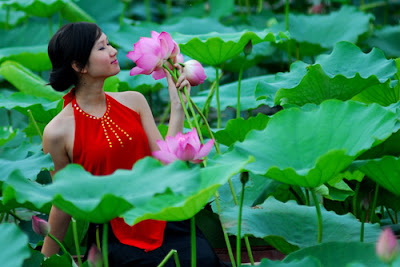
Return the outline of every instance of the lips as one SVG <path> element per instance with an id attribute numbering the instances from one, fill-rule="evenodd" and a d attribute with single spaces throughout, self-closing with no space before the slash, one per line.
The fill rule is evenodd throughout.
<path id="1" fill-rule="evenodd" d="M 118 60 L 116 59 L 112 61 L 111 64 L 118 64 Z"/>

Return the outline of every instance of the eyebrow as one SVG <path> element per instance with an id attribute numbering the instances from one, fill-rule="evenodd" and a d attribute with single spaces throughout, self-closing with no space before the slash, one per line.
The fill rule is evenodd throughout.
<path id="1" fill-rule="evenodd" d="M 96 43 L 96 45 L 100 44 L 105 41 L 108 42 L 108 37 L 106 37 L 106 38 L 102 40 L 99 38 Z"/>

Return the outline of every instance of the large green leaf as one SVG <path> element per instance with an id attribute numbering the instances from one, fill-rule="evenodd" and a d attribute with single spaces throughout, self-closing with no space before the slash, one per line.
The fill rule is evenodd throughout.
<path id="1" fill-rule="evenodd" d="M 173 36 L 175 41 L 179 43 L 182 53 L 205 64 L 214 66 L 218 66 L 242 52 L 247 43 L 251 41 L 253 45 L 266 41 L 271 42 L 279 42 L 283 39 L 288 39 L 287 35 L 282 32 L 276 33 L 268 31 L 257 32 L 245 31 L 232 33 L 219 33 L 215 32 L 201 35 L 183 35 L 178 33 Z"/>
<path id="2" fill-rule="evenodd" d="M 29 14 L 34 16 L 45 17 L 49 17 L 60 10 L 64 6 L 66 2 L 71 0 L 9 0 L 2 3 L 3 5 L 10 6 L 18 10 L 21 10 Z"/>
<path id="3" fill-rule="evenodd" d="M 397 71 L 395 62 L 392 60 L 387 60 L 380 50 L 374 49 L 369 53 L 365 54 L 356 46 L 347 42 L 338 42 L 330 55 L 320 55 L 317 59 L 314 65 L 308 65 L 300 61 L 293 64 L 292 65 L 289 73 L 277 74 L 274 81 L 265 81 L 259 84 L 256 91 L 256 96 L 262 98 L 269 96 L 271 91 L 277 91 L 275 98 L 275 104 L 289 104 L 303 105 L 307 103 L 314 103 L 318 104 L 327 99 L 335 98 L 342 100 L 348 100 L 360 93 L 371 88 L 375 90 L 391 90 L 390 85 L 390 79 Z"/>
<path id="4" fill-rule="evenodd" d="M 5 126 L 1 128 L 0 129 L 0 146 L 1 146 L 15 137 L 16 133 L 16 129 L 15 131 L 11 126 Z"/>
<path id="5" fill-rule="evenodd" d="M 26 18 L 26 14 L 25 13 L 21 11 L 17 11 L 9 12 L 7 11 L 7 7 L 1 7 L 0 5 L 0 28 L 6 29 L 14 26 L 18 24 Z M 7 20 L 7 12 L 9 15 L 8 22 Z"/>
<path id="6" fill-rule="evenodd" d="M 391 57 L 400 57 L 400 49 L 398 45 L 397 45 L 400 41 L 400 25 L 387 25 L 382 28 L 374 30 L 372 37 L 366 40 L 366 43 L 371 47 L 377 47 L 384 52 L 386 56 Z"/>
<path id="7" fill-rule="evenodd" d="M 292 51 L 296 51 L 295 40 L 298 44 L 298 49 L 301 56 L 312 55 L 317 55 L 323 50 L 332 48 L 337 43 L 341 41 L 346 41 L 356 43 L 360 35 L 361 35 L 369 31 L 370 20 L 373 20 L 373 15 L 359 11 L 356 7 L 345 5 L 343 5 L 340 10 L 332 12 L 326 15 L 315 15 L 289 14 L 289 29 L 291 40 Z M 283 22 L 272 27 L 273 30 L 281 30 L 285 29 L 285 23 Z"/>
<path id="8" fill-rule="evenodd" d="M 241 236 L 250 235 L 261 238 L 267 241 L 278 237 L 283 238 L 286 242 L 299 248 L 305 248 L 318 244 L 317 239 L 318 232 L 317 215 L 314 207 L 298 205 L 295 201 L 289 201 L 285 203 L 280 202 L 271 197 L 262 204 L 253 208 L 247 206 L 243 208 Z M 353 216 L 349 214 L 343 215 L 338 215 L 332 211 L 327 211 L 322 207 L 323 230 L 322 239 L 322 243 L 337 241 L 347 242 L 352 241 L 359 241 L 361 223 Z M 222 211 L 221 219 L 228 233 L 233 235 L 237 234 L 238 206 Z M 377 239 L 381 230 L 378 224 L 365 224 L 364 233 L 364 242 L 369 243 L 374 243 Z M 277 249 L 283 249 L 278 247 Z"/>
<path id="9" fill-rule="evenodd" d="M 227 0 L 223 1 L 215 0 L 210 0 L 209 3 L 210 7 L 210 11 L 209 15 L 212 17 L 220 18 L 221 17 L 229 15 L 234 11 L 235 7 L 235 1 L 233 0 Z"/>
<path id="10" fill-rule="evenodd" d="M 47 123 L 56 115 L 57 115 L 61 108 L 61 101 L 51 101 L 45 98 L 37 97 L 18 92 L 6 97 L 1 95 L 0 96 L 0 108 L 5 108 L 9 110 L 14 109 L 18 111 L 27 116 L 29 116 L 28 110 L 30 110 L 33 116 L 37 122 L 43 122 Z"/>
<path id="11" fill-rule="evenodd" d="M 214 136 L 219 143 L 229 146 L 237 141 L 243 141 L 248 132 L 254 129 L 261 130 L 265 128 L 268 122 L 269 117 L 261 113 L 256 116 L 257 117 L 252 117 L 247 120 L 241 118 L 230 120 L 228 121 L 225 129 L 217 131 Z"/>
<path id="12" fill-rule="evenodd" d="M 66 19 L 71 22 L 84 22 L 82 21 L 91 22 L 95 23 L 95 20 L 81 8 L 73 2 L 67 2 L 60 11 L 60 14 Z"/>
<path id="13" fill-rule="evenodd" d="M 322 266 L 320 262 L 316 258 L 309 256 L 305 256 L 304 258 L 297 260 L 297 259 L 290 261 L 285 260 L 281 261 L 277 261 L 271 260 L 266 258 L 261 260 L 260 264 L 256 264 L 260 267 L 286 267 L 284 266 L 291 267 L 320 267 Z M 241 267 L 245 267 L 245 265 L 241 265 Z"/>
<path id="14" fill-rule="evenodd" d="M 106 222 L 113 218 L 120 216 L 134 207 L 139 209 L 133 217 L 131 212 L 128 220 L 131 224 L 145 218 L 172 219 L 187 219 L 201 209 L 221 184 L 226 182 L 230 176 L 241 170 L 248 160 L 241 160 L 226 164 L 190 169 L 182 162 L 175 162 L 163 167 L 160 162 L 148 157 L 136 163 L 132 170 L 118 170 L 110 176 L 94 176 L 83 170 L 82 166 L 70 165 L 55 174 L 53 185 L 43 186 L 27 180 L 17 172 L 12 172 L 12 177 L 3 186 L 3 204 L 16 202 L 40 209 L 52 203 L 77 219 L 100 223 Z M 154 207 L 151 203 L 158 203 L 161 205 Z"/>
<path id="15" fill-rule="evenodd" d="M 38 173 L 44 168 L 49 169 L 53 167 L 53 163 L 50 155 L 48 154 L 44 155 L 42 151 L 38 152 L 25 158 L 16 160 L 12 160 L 0 158 L 0 181 L 5 181 L 12 172 L 17 169 L 21 171 L 24 176 L 32 180 L 35 180 Z"/>
<path id="16" fill-rule="evenodd" d="M 28 237 L 19 229 L 17 225 L 13 224 L 6 223 L 2 223 L 0 226 L 0 261 L 3 266 L 22 266 L 25 259 L 30 257 L 30 252 L 28 246 L 27 247 L 28 241 Z"/>
<path id="17" fill-rule="evenodd" d="M 288 255 L 284 261 L 300 260 L 306 257 L 314 257 L 318 259 L 324 267 L 350 266 L 381 267 L 387 266 L 376 256 L 374 244 L 357 242 L 332 242 L 328 243 L 324 243 L 299 250 Z M 350 265 L 359 263 L 361 265 Z M 394 262 L 392 266 L 397 266 Z M 340 236 L 341 232 L 336 235 Z"/>
<path id="18" fill-rule="evenodd" d="M 352 166 L 356 167 L 377 183 L 385 188 L 390 191 L 399 196 L 400 194 L 400 158 L 392 156 L 383 156 L 382 158 L 366 160 L 362 160 L 354 162 Z"/>
<path id="19" fill-rule="evenodd" d="M 255 109 L 261 105 L 266 103 L 273 106 L 273 97 L 275 94 L 275 92 L 269 94 L 266 100 L 255 100 L 254 95 L 258 83 L 273 76 L 266 75 L 264 76 L 260 76 L 244 79 L 241 81 L 240 102 L 240 106 L 241 110 Z M 219 88 L 220 104 L 221 110 L 225 110 L 228 106 L 236 108 L 237 104 L 237 94 L 238 80 L 228 84 L 221 85 Z M 204 106 L 208 96 L 210 90 L 204 90 L 197 95 L 192 97 L 193 101 L 199 106 Z M 211 106 L 216 107 L 217 105 L 215 97 L 214 96 L 211 102 Z"/>
<path id="20" fill-rule="evenodd" d="M 17 26 L 11 29 L 6 30 L 4 29 L 0 29 L 0 33 L 1 39 L 0 46 L 1 48 L 14 47 L 30 47 L 34 46 L 47 45 L 50 39 L 49 28 L 47 24 L 42 21 L 35 20 L 34 18 L 28 18 L 26 23 Z M 29 38 L 26 37 L 29 36 Z"/>
<path id="21" fill-rule="evenodd" d="M 367 105 L 353 101 L 343 102 L 336 100 L 329 100 L 310 110 L 304 110 L 297 108 L 293 108 L 276 113 L 269 121 L 267 126 L 263 131 L 251 131 L 242 143 L 235 143 L 231 152 L 224 155 L 221 159 L 229 161 L 236 158 L 246 157 L 250 155 L 254 156 L 255 162 L 245 166 L 249 171 L 269 177 L 285 183 L 307 187 L 316 187 L 328 181 L 349 166 L 352 161 L 364 151 L 382 142 L 391 135 L 397 119 L 395 114 L 375 104 Z"/>
<path id="22" fill-rule="evenodd" d="M 47 45 L 42 45 L 38 46 L 16 47 L 9 47 L 0 49 L 0 64 L 5 61 L 9 60 L 17 62 L 33 71 L 42 71 L 51 69 L 52 66 L 48 56 Z"/>
<path id="23" fill-rule="evenodd" d="M 44 97 L 48 99 L 53 101 L 58 100 L 63 96 L 63 94 L 54 90 L 50 86 L 46 86 L 46 82 L 41 78 L 23 66 L 16 62 L 10 61 L 6 61 L 0 65 L 0 74 L 8 81 L 12 84 L 19 90 L 26 94 L 35 96 L 40 97 Z"/>

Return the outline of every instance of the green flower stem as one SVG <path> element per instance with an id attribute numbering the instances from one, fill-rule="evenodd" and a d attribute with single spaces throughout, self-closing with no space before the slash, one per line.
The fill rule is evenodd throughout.
<path id="1" fill-rule="evenodd" d="M 108 224 L 104 222 L 103 227 L 102 245 L 102 249 L 103 257 L 104 267 L 108 267 L 109 266 L 108 259 Z"/>
<path id="2" fill-rule="evenodd" d="M 100 251 L 101 251 L 101 247 L 100 238 L 99 228 L 97 224 L 96 231 L 96 244 L 99 250 Z"/>
<path id="3" fill-rule="evenodd" d="M 185 104 L 182 97 L 180 90 L 177 90 L 180 101 L 182 105 L 182 107 L 184 111 L 186 118 L 190 127 L 190 129 L 193 129 L 193 126 Z M 172 72 L 164 63 L 163 66 L 166 70 L 168 70 L 171 75 L 174 79 L 176 81 L 177 81 L 177 77 L 174 72 Z"/>
<path id="4" fill-rule="evenodd" d="M 245 183 L 242 183 L 242 189 L 240 197 L 239 207 L 238 220 L 237 230 L 236 243 L 236 254 L 237 266 L 240 266 L 241 264 L 241 229 L 242 213 L 244 196 L 245 188 Z"/>
<path id="5" fill-rule="evenodd" d="M 27 110 L 29 116 L 33 123 L 33 124 L 41 139 L 43 139 L 42 134 L 37 124 L 35 119 L 34 118 L 32 113 L 30 109 Z"/>
<path id="6" fill-rule="evenodd" d="M 194 216 L 190 219 L 191 227 L 191 267 L 196 267 L 196 231 L 195 221 L 195 217 Z"/>
<path id="7" fill-rule="evenodd" d="M 163 267 L 166 263 L 172 256 L 173 254 L 174 258 L 176 267 L 180 267 L 180 263 L 177 251 L 173 249 L 166 255 L 166 256 L 163 260 L 157 267 Z"/>
<path id="8" fill-rule="evenodd" d="M 305 189 L 305 204 L 306 206 L 310 206 L 309 191 L 306 187 Z"/>
<path id="9" fill-rule="evenodd" d="M 123 1 L 122 0 L 123 4 L 123 8 L 119 17 L 119 22 L 120 28 L 123 24 L 123 20 L 125 16 L 127 8 L 128 8 L 129 2 Z"/>
<path id="10" fill-rule="evenodd" d="M 244 68 L 244 64 L 242 64 L 240 68 L 239 76 L 238 81 L 237 99 L 237 105 L 236 118 L 240 118 L 240 98 L 241 82 Z"/>
<path id="11" fill-rule="evenodd" d="M 366 213 L 364 209 L 362 209 L 361 214 L 361 222 L 360 237 L 360 242 L 363 242 L 364 238 L 364 227 L 366 215 Z"/>
<path id="12" fill-rule="evenodd" d="M 221 227 L 223 232 L 224 238 L 227 248 L 229 257 L 232 264 L 232 267 L 236 267 L 235 259 L 234 258 L 231 246 L 226 230 L 221 220 L 221 209 L 219 201 L 219 194 L 217 190 L 214 195 L 214 197 L 217 209 L 218 214 L 220 219 Z"/>
<path id="13" fill-rule="evenodd" d="M 257 7 L 257 13 L 260 13 L 262 11 L 263 5 L 263 0 L 258 0 Z"/>
<path id="14" fill-rule="evenodd" d="M 70 253 L 66 250 L 62 243 L 54 236 L 52 234 L 48 233 L 48 236 L 56 242 L 59 246 L 63 252 L 65 254 L 70 256 L 71 257 Z"/>
<path id="15" fill-rule="evenodd" d="M 394 219 L 390 211 L 389 212 L 389 208 L 385 206 L 386 211 L 393 224 L 397 224 L 396 220 Z M 384 210 L 382 210 L 382 217 L 384 217 L 383 214 Z M 395 213 L 396 215 L 396 212 Z"/>
<path id="16" fill-rule="evenodd" d="M 360 8 L 361 11 L 367 11 L 367 10 L 376 8 L 381 7 L 386 5 L 386 1 L 378 1 L 380 2 L 375 2 L 366 4 L 362 4 Z"/>
<path id="17" fill-rule="evenodd" d="M 145 8 L 146 20 L 149 22 L 151 22 L 151 15 L 150 4 L 150 0 L 145 0 Z"/>
<path id="18" fill-rule="evenodd" d="M 217 80 L 218 79 L 214 80 L 212 84 L 208 95 L 204 105 L 202 111 L 205 115 L 207 117 L 208 117 L 209 109 L 212 99 L 216 90 L 216 86 Z M 223 71 L 221 71 L 220 76 L 219 74 L 218 81 L 223 75 Z"/>
<path id="19" fill-rule="evenodd" d="M 14 211 L 9 210 L 11 211 L 8 211 L 8 212 L 14 219 L 19 221 L 22 222 L 23 221 L 22 218 L 21 218 L 15 213 L 15 209 Z M 1 219 L 0 221 L 1 223 Z"/>
<path id="20" fill-rule="evenodd" d="M 285 30 L 288 31 L 289 31 L 289 15 L 290 9 L 289 11 L 290 6 L 289 4 L 289 0 L 286 0 L 285 3 Z M 287 47 L 288 59 L 289 67 L 291 64 L 291 48 L 290 41 L 287 42 Z"/>
<path id="21" fill-rule="evenodd" d="M 320 205 L 317 197 L 315 191 L 314 187 L 311 191 L 312 197 L 316 208 L 318 224 L 318 237 L 317 239 L 318 243 L 321 243 L 322 241 L 323 225 L 322 222 L 322 218 Z"/>
<path id="22" fill-rule="evenodd" d="M 77 224 L 75 219 L 73 218 L 71 218 L 73 234 L 75 246 L 76 251 L 77 255 L 78 262 L 78 266 L 82 266 L 82 263 L 80 251 L 80 246 L 78 237 L 77 228 Z"/>
<path id="23" fill-rule="evenodd" d="M 370 222 L 372 223 L 374 218 L 375 212 L 377 201 L 378 196 L 379 192 L 379 186 L 377 183 L 375 189 L 374 193 L 375 192 L 372 205 L 370 209 L 369 219 L 369 223 Z"/>
<path id="24" fill-rule="evenodd" d="M 193 106 L 199 114 L 206 126 L 208 132 L 211 138 L 214 139 L 214 146 L 218 154 L 222 154 L 221 153 L 219 149 L 219 145 L 214 136 L 208 123 L 207 119 L 195 103 L 191 98 L 190 101 Z"/>
<path id="25" fill-rule="evenodd" d="M 244 236 L 245 243 L 247 250 L 250 261 L 250 262 L 252 266 L 256 264 L 255 263 L 253 258 L 250 244 L 248 236 L 246 236 L 248 235 Z"/>
<path id="26" fill-rule="evenodd" d="M 359 192 L 361 182 L 357 182 L 356 187 L 354 191 L 354 195 L 352 201 L 353 215 L 356 216 L 357 216 L 358 209 L 357 208 L 357 200 Z"/>
<path id="27" fill-rule="evenodd" d="M 219 70 L 217 66 L 216 69 L 216 92 L 217 110 L 217 128 L 219 129 L 221 126 L 221 113 L 220 106 L 219 89 Z"/>
<path id="28" fill-rule="evenodd" d="M 172 0 L 166 0 L 166 4 L 167 8 L 166 7 L 167 13 L 166 11 L 167 15 L 167 18 L 171 17 L 171 10 L 172 4 Z"/>
<path id="29" fill-rule="evenodd" d="M 9 29 L 10 13 L 10 6 L 6 6 L 6 18 L 5 29 L 7 30 Z"/>
<path id="30" fill-rule="evenodd" d="M 52 18 L 50 15 L 48 18 L 49 29 L 49 33 L 50 39 L 53 35 L 53 23 Z"/>

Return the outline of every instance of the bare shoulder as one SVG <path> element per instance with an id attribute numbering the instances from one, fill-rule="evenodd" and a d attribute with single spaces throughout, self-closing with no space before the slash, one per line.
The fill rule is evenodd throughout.
<path id="1" fill-rule="evenodd" d="M 108 94 L 116 100 L 122 104 L 138 112 L 139 114 L 141 110 L 143 110 L 143 105 L 147 105 L 147 101 L 145 97 L 140 92 L 134 91 L 127 91 L 123 92 L 109 92 Z"/>
<path id="2" fill-rule="evenodd" d="M 44 130 L 43 137 L 43 144 L 45 149 L 46 144 L 50 144 L 61 143 L 65 144 L 68 136 L 70 136 L 75 127 L 75 123 L 74 118 L 73 111 L 71 106 L 67 106 L 47 124 Z"/>

